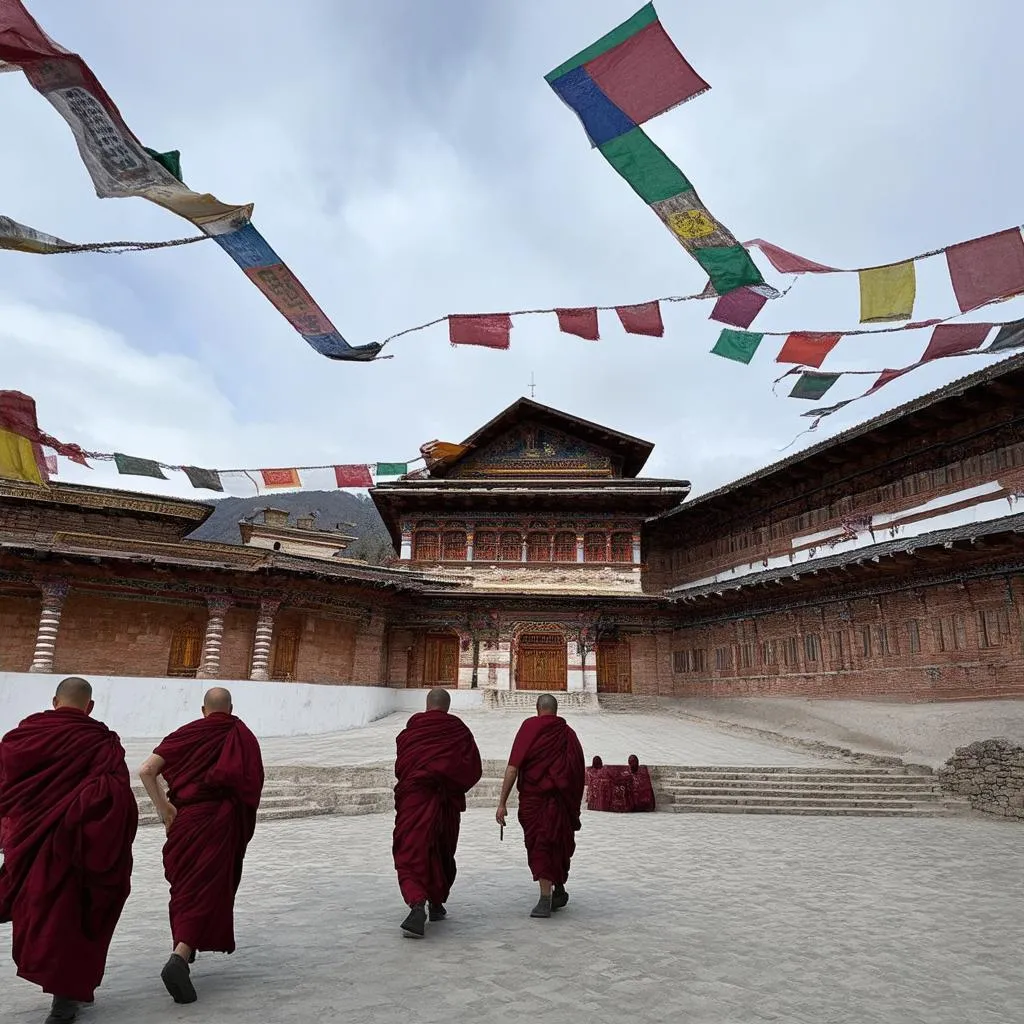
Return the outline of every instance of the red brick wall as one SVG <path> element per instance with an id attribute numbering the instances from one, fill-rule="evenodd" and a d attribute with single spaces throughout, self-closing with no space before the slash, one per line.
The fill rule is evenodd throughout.
<path id="1" fill-rule="evenodd" d="M 32 663 L 36 636 L 41 612 L 41 601 L 38 597 L 0 597 L 0 670 L 22 672 L 27 671 Z"/>
<path id="2" fill-rule="evenodd" d="M 256 608 L 241 608 L 233 607 L 227 612 L 221 650 L 220 669 L 220 679 L 248 679 L 250 671 L 252 651 L 257 617 Z"/>
<path id="3" fill-rule="evenodd" d="M 1011 603 L 1004 579 L 940 586 L 847 602 L 837 601 L 809 609 L 771 611 L 744 618 L 679 628 L 672 633 L 672 694 L 681 697 L 790 696 L 924 700 L 1024 696 L 1024 632 L 1021 614 L 1024 586 L 1017 578 Z"/>

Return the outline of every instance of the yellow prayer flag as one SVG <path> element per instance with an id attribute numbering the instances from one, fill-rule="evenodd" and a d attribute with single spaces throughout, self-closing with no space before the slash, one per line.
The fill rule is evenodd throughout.
<path id="1" fill-rule="evenodd" d="M 909 320 L 912 314 L 916 293 L 916 275 L 913 260 L 903 263 L 863 270 L 859 272 L 861 295 L 861 306 L 860 323 Z"/>
<path id="2" fill-rule="evenodd" d="M 6 430 L 0 430 L 0 478 L 6 478 L 44 486 L 44 481 L 34 453 L 32 443 L 26 438 Z"/>

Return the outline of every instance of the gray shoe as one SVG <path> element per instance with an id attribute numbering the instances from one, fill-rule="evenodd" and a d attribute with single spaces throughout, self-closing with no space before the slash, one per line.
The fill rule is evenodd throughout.
<path id="1" fill-rule="evenodd" d="M 552 901 L 550 896 L 540 896 L 537 904 L 530 913 L 530 918 L 550 918 L 552 911 Z"/>
<path id="2" fill-rule="evenodd" d="M 557 911 L 565 907 L 569 901 L 569 896 L 563 885 L 556 885 L 553 890 L 551 900 L 551 907 L 552 911 Z"/>
<path id="3" fill-rule="evenodd" d="M 54 996 L 52 1000 L 51 1009 L 45 1024 L 71 1024 L 77 1017 L 79 1006 L 77 1001 L 58 996 Z"/>
<path id="4" fill-rule="evenodd" d="M 176 954 L 172 954 L 161 972 L 161 978 L 168 992 L 176 1003 L 183 1004 L 194 1003 L 197 999 L 197 995 L 190 978 L 190 972 L 188 964 L 182 957 Z"/>
<path id="5" fill-rule="evenodd" d="M 417 938 L 423 938 L 425 934 L 425 927 L 427 919 L 427 912 L 423 904 L 421 903 L 411 907 L 410 912 L 404 921 L 402 922 L 401 929 L 406 936 Z"/>

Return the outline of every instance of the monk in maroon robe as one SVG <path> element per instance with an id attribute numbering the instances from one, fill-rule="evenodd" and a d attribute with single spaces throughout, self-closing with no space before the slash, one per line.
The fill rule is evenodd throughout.
<path id="1" fill-rule="evenodd" d="M 256 737 L 233 712 L 230 692 L 218 686 L 205 693 L 201 717 L 167 736 L 140 768 L 140 777 L 166 829 L 167 839 L 163 849 L 165 876 L 170 885 L 169 911 L 173 951 L 160 976 L 175 1003 L 192 1003 L 197 998 L 188 967 L 200 950 L 232 953 L 235 949 L 233 918 L 234 899 L 241 879 L 244 855 L 254 832 L 264 779 L 261 751 Z M 159 780 L 161 774 L 169 787 L 165 795 Z"/>
<path id="2" fill-rule="evenodd" d="M 551 694 L 543 694 L 537 700 L 537 716 L 526 720 L 521 726 L 515 739 L 504 778 L 496 818 L 501 827 L 505 825 L 507 814 L 506 803 L 514 783 L 519 791 L 519 821 L 523 828 L 529 866 L 540 887 L 540 899 L 529 916 L 546 919 L 569 902 L 565 886 L 575 845 L 575 832 L 580 829 L 580 811 L 585 785 L 585 762 L 582 748 L 575 733 L 557 713 L 557 701 Z"/>
<path id="3" fill-rule="evenodd" d="M 4 822 L 4 863 L 0 870 L 0 923 L 13 922 L 13 956 L 19 976 L 38 985 L 53 998 L 47 1024 L 65 1024 L 75 1019 L 81 1003 L 90 1003 L 103 977 L 109 945 L 131 887 L 132 847 L 138 825 L 138 810 L 119 737 L 91 715 L 93 709 L 92 688 L 87 681 L 73 676 L 59 683 L 51 710 L 29 716 L 0 740 L 0 817 Z"/>
<path id="4" fill-rule="evenodd" d="M 448 713 L 451 695 L 440 686 L 428 692 L 425 712 L 413 715 L 397 738 L 395 802 L 396 820 L 393 838 L 393 855 L 402 897 L 411 910 L 400 928 L 410 937 L 424 937 L 427 918 L 433 923 L 447 917 L 445 906 L 456 876 L 455 856 L 459 835 L 461 814 L 466 808 L 465 794 L 481 779 L 482 769 L 480 754 L 471 731 L 460 719 Z"/>

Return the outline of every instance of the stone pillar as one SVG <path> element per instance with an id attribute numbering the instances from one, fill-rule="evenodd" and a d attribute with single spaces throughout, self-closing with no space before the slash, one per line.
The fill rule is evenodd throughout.
<path id="1" fill-rule="evenodd" d="M 612 540 L 610 532 L 606 535 L 605 554 L 605 561 L 609 564 L 612 560 Z"/>
<path id="2" fill-rule="evenodd" d="M 45 581 L 40 587 L 42 594 L 42 607 L 33 656 L 29 671 L 36 673 L 49 673 L 53 671 L 56 640 L 65 599 L 69 590 L 69 584 L 62 580 Z"/>
<path id="3" fill-rule="evenodd" d="M 584 537 L 581 533 L 576 536 L 576 559 L 577 563 L 583 563 L 585 558 L 584 553 Z"/>
<path id="4" fill-rule="evenodd" d="M 471 529 L 467 531 L 467 539 L 466 560 L 470 562 L 474 560 L 474 547 L 475 535 L 474 530 Z"/>
<path id="5" fill-rule="evenodd" d="M 401 525 L 400 559 L 408 561 L 412 558 L 412 524 L 404 521 Z"/>
<path id="6" fill-rule="evenodd" d="M 641 565 L 641 536 L 639 532 L 634 532 L 632 539 L 632 560 L 635 565 Z"/>
<path id="7" fill-rule="evenodd" d="M 200 679 L 214 679 L 219 678 L 221 650 L 223 638 L 225 617 L 233 602 L 229 598 L 208 597 L 207 602 L 209 613 L 204 640 L 202 660 L 196 675 Z"/>
<path id="8" fill-rule="evenodd" d="M 528 561 L 528 551 L 527 534 L 522 534 L 521 553 L 521 561 L 524 563 Z"/>
<path id="9" fill-rule="evenodd" d="M 282 602 L 277 599 L 263 599 L 260 603 L 258 617 L 255 632 L 250 676 L 250 680 L 267 681 L 269 677 L 269 663 L 273 634 L 275 616 Z"/>

